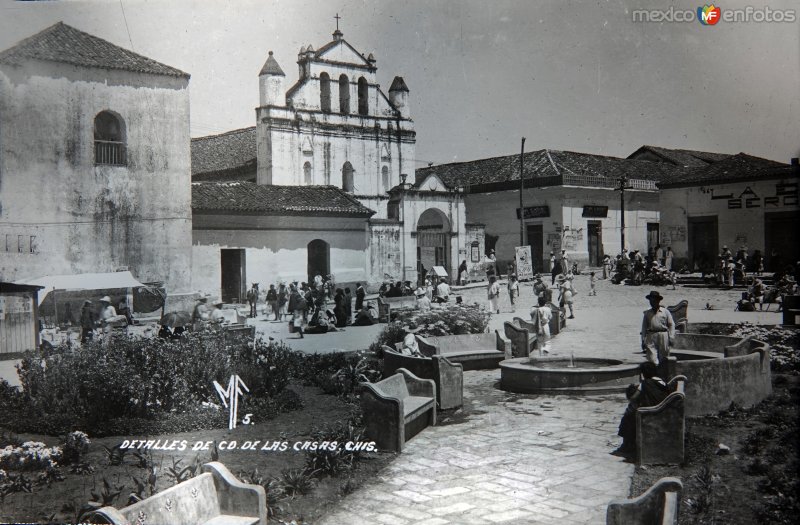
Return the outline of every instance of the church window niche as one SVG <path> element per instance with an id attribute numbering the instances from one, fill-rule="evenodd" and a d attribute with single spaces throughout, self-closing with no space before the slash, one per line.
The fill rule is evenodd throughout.
<path id="1" fill-rule="evenodd" d="M 342 188 L 345 192 L 352 193 L 354 192 L 354 171 L 351 164 L 348 160 L 343 166 L 342 171 Z"/>
<path id="2" fill-rule="evenodd" d="M 327 113 L 331 113 L 331 101 L 330 78 L 327 73 L 324 72 L 320 74 L 320 99 L 321 111 Z"/>
<path id="3" fill-rule="evenodd" d="M 125 126 L 122 118 L 109 111 L 102 111 L 95 116 L 94 123 L 95 164 L 102 165 L 113 165 L 122 166 L 127 165 L 126 153 Z"/>
<path id="4" fill-rule="evenodd" d="M 313 185 L 312 167 L 309 161 L 305 162 L 303 167 L 304 177 L 304 185 Z"/>
<path id="5" fill-rule="evenodd" d="M 369 115 L 368 88 L 368 84 L 366 79 L 363 76 L 358 79 L 358 111 L 359 115 Z"/>
<path id="6" fill-rule="evenodd" d="M 389 170 L 387 166 L 383 166 L 381 170 L 382 186 L 384 191 L 388 191 L 390 188 Z"/>
<path id="7" fill-rule="evenodd" d="M 349 82 L 348 77 L 343 73 L 339 78 L 339 93 L 340 113 L 345 114 L 350 114 L 350 97 Z"/>

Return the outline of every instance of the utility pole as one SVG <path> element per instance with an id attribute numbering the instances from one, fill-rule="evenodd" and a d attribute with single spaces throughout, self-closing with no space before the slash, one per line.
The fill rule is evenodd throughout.
<path id="1" fill-rule="evenodd" d="M 625 248 L 625 200 L 624 195 L 625 189 L 631 189 L 631 187 L 627 185 L 627 179 L 624 175 L 619 178 L 620 187 L 618 188 L 620 192 L 621 234 L 621 243 L 620 254 Z"/>
<path id="2" fill-rule="evenodd" d="M 520 210 L 520 241 L 519 246 L 524 246 L 524 205 L 523 201 L 524 179 L 524 153 L 525 137 L 521 137 L 520 169 L 520 188 L 519 192 Z"/>

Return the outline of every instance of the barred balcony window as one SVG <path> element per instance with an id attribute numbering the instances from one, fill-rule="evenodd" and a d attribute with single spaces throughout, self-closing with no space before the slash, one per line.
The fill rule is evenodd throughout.
<path id="1" fill-rule="evenodd" d="M 125 126 L 122 118 L 109 111 L 102 111 L 95 117 L 94 126 L 95 160 L 95 165 L 106 165 L 123 166 L 127 165 L 127 158 L 125 134 Z"/>

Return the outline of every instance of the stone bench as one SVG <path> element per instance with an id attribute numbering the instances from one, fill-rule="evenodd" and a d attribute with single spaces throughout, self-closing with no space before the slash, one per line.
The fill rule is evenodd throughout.
<path id="1" fill-rule="evenodd" d="M 685 410 L 685 387 L 686 377 L 678 374 L 666 384 L 674 390 L 659 404 L 651 407 L 639 407 L 636 412 L 636 445 L 637 463 L 641 465 L 664 464 L 679 464 L 684 462 Z"/>
<path id="2" fill-rule="evenodd" d="M 688 300 L 681 300 L 678 304 L 666 307 L 671 314 L 675 323 L 677 333 L 678 332 L 686 332 L 688 325 Z"/>
<path id="3" fill-rule="evenodd" d="M 500 361 L 511 357 L 511 341 L 496 330 L 495 333 L 469 334 L 429 337 L 416 336 L 421 353 L 427 356 L 439 355 L 445 357 L 452 363 L 462 365 L 464 370 L 494 369 L 499 367 Z"/>
<path id="4" fill-rule="evenodd" d="M 377 297 L 378 311 L 378 318 L 379 322 L 389 322 L 391 319 L 391 311 L 399 309 L 412 309 L 416 308 L 416 298 L 413 296 L 391 297 Z"/>
<path id="5" fill-rule="evenodd" d="M 550 328 L 551 336 L 555 336 L 566 327 L 566 308 L 560 307 L 551 302 L 546 305 L 551 308 L 552 316 L 549 324 Z"/>
<path id="6" fill-rule="evenodd" d="M 218 462 L 211 462 L 202 466 L 202 473 L 190 479 L 122 509 L 107 506 L 93 512 L 91 517 L 98 517 L 113 525 L 124 525 L 134 523 L 138 525 L 267 525 L 266 496 L 264 488 L 258 485 L 246 484 L 237 480 L 223 464 Z"/>
<path id="7" fill-rule="evenodd" d="M 380 450 L 388 450 L 402 452 L 405 442 L 425 428 L 436 424 L 436 387 L 433 380 L 420 378 L 403 368 L 399 368 L 396 374 L 376 383 L 362 383 L 361 403 L 366 427 L 365 432 L 367 439 L 374 441 Z"/>
<path id="8" fill-rule="evenodd" d="M 514 318 L 512 322 L 507 321 L 503 323 L 505 337 L 511 341 L 511 353 L 513 358 L 523 357 L 527 357 L 532 353 L 535 348 L 537 337 L 535 328 L 532 323 L 523 321 L 519 318 Z"/>
<path id="9" fill-rule="evenodd" d="M 678 510 L 681 492 L 683 487 L 679 478 L 665 477 L 660 479 L 643 494 L 635 498 L 622 500 L 613 500 L 607 505 L 606 525 L 678 525 Z"/>
<path id="10" fill-rule="evenodd" d="M 402 368 L 423 379 L 430 379 L 434 381 L 436 388 L 437 407 L 442 410 L 457 408 L 463 406 L 463 365 L 451 363 L 446 357 L 439 355 L 434 355 L 430 357 L 416 357 L 402 354 L 389 347 L 384 345 L 383 368 L 383 377 L 388 377 L 397 373 L 398 369 Z"/>

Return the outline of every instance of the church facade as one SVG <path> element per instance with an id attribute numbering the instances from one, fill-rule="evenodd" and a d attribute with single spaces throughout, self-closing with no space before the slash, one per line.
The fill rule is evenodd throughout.
<path id="1" fill-rule="evenodd" d="M 202 253 L 193 269 L 195 287 L 212 290 L 231 268 L 223 269 L 222 255 L 214 256 L 215 250 L 242 250 L 242 260 L 259 261 L 257 269 L 241 262 L 238 269 L 250 276 L 242 282 L 308 281 L 316 273 L 331 273 L 338 283 L 365 282 L 373 288 L 388 280 L 417 280 L 419 273 L 441 265 L 452 277 L 467 251 L 463 193 L 436 177 L 418 181 L 414 175 L 416 133 L 411 115 L 409 89 L 401 76 L 394 77 L 387 94 L 377 82 L 377 62 L 374 56 L 362 54 L 345 40 L 341 31 L 335 30 L 332 41 L 315 50 L 311 45 L 302 47 L 297 57 L 298 79 L 287 88 L 286 75 L 271 51 L 258 77 L 260 105 L 256 110 L 256 127 L 192 140 L 193 182 L 193 203 L 195 254 Z M 263 222 L 260 227 L 248 227 L 248 234 L 210 235 L 210 229 L 231 221 L 222 217 L 216 222 L 206 217 L 211 208 L 218 217 L 227 206 L 222 193 L 213 191 L 213 186 L 237 182 L 262 187 L 283 187 L 291 197 L 291 209 L 276 209 L 270 213 L 292 212 L 299 220 Z M 303 203 L 311 189 L 334 201 L 353 204 L 319 214 L 318 208 L 327 209 L 323 201 L 303 211 Z M 347 218 L 347 235 L 332 232 L 333 217 Z M 314 236 L 305 246 L 295 239 Z"/>

